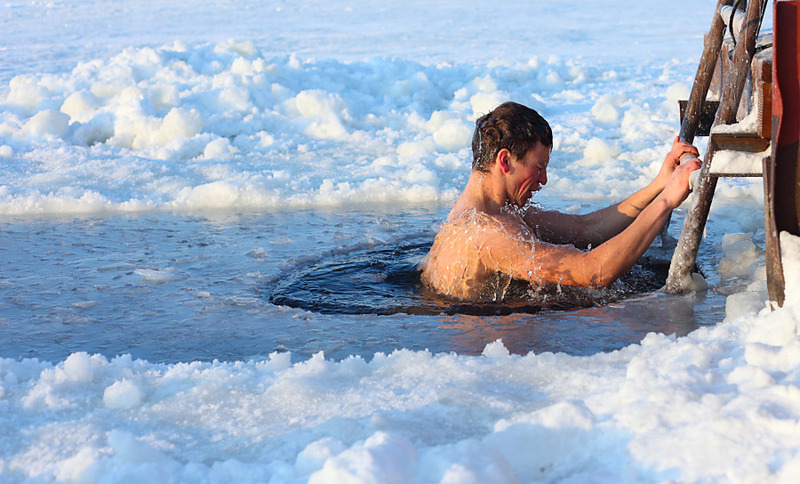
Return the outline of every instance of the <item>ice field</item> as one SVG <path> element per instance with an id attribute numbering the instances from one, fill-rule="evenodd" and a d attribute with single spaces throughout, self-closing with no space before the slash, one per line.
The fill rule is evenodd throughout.
<path id="1" fill-rule="evenodd" d="M 698 261 L 710 287 L 681 297 L 652 293 L 582 310 L 503 315 L 326 313 L 270 303 L 271 289 L 306 268 L 429 242 L 469 175 L 469 142 L 475 118 L 508 99 L 535 107 L 552 125 L 555 139 L 548 184 L 533 199 L 550 208 L 581 213 L 617 201 L 653 178 L 678 129 L 677 100 L 687 97 L 715 2 L 703 1 L 404 1 L 23 1 L 10 0 L 0 10 L 0 483 L 77 482 L 470 483 L 521 482 L 798 482 L 800 476 L 800 239 L 782 238 L 788 298 L 783 308 L 771 311 L 766 293 L 761 179 L 720 181 Z M 685 211 L 679 208 L 672 217 L 672 234 L 678 235 Z"/>

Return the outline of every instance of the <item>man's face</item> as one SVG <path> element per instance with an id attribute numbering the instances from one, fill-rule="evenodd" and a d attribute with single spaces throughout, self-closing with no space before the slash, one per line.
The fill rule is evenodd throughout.
<path id="1" fill-rule="evenodd" d="M 538 142 L 527 153 L 522 159 L 512 160 L 513 169 L 511 173 L 511 188 L 510 193 L 512 197 L 512 202 L 520 207 L 524 206 L 532 196 L 534 192 L 540 190 L 547 182 L 547 168 L 550 157 L 550 148 Z"/>

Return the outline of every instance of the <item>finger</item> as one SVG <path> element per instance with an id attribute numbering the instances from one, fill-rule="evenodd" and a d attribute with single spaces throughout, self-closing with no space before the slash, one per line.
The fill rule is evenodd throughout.
<path id="1" fill-rule="evenodd" d="M 681 151 L 682 152 L 690 152 L 699 153 L 698 149 L 693 145 L 687 142 L 681 142 L 680 145 L 676 146 L 677 150 Z"/>
<path id="2" fill-rule="evenodd" d="M 699 154 L 699 150 L 694 146 L 690 144 L 689 143 L 685 150 L 685 152 L 689 152 L 697 154 Z"/>
<path id="3" fill-rule="evenodd" d="M 701 161 L 697 158 L 692 158 L 682 164 L 682 167 L 686 167 L 685 169 L 691 172 L 692 171 L 698 170 L 701 166 Z"/>
<path id="4" fill-rule="evenodd" d="M 685 176 L 689 173 L 696 170 L 700 167 L 700 161 L 696 158 L 690 158 L 684 162 L 678 167 L 676 169 L 674 175 L 678 177 Z"/>

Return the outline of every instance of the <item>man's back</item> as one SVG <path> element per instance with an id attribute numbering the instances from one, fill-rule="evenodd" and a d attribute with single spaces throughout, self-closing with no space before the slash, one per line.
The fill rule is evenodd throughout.
<path id="1" fill-rule="evenodd" d="M 504 256 L 492 250 L 499 238 L 526 236 L 532 244 L 533 236 L 517 215 L 491 215 L 473 208 L 458 213 L 452 213 L 444 223 L 429 253 L 421 264 L 423 282 L 435 292 L 456 299 L 476 301 L 498 301 L 503 300 L 512 281 L 512 276 L 497 270 L 498 264 L 497 258 Z"/>

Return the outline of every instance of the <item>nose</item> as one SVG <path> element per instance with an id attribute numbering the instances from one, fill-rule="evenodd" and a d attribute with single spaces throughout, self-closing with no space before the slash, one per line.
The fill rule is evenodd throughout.
<path id="1" fill-rule="evenodd" d="M 547 181 L 548 181 L 546 168 L 541 170 L 539 178 L 539 182 L 542 186 L 546 185 Z"/>

